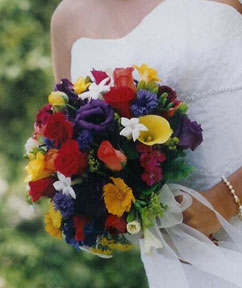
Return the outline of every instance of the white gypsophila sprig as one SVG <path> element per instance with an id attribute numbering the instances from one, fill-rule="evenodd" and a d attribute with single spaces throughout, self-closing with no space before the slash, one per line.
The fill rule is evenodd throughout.
<path id="1" fill-rule="evenodd" d="M 138 118 L 133 118 L 129 119 L 124 117 L 121 118 L 121 125 L 125 127 L 122 131 L 121 129 L 120 135 L 126 137 L 127 139 L 131 139 L 132 138 L 134 142 L 138 139 L 139 136 L 141 131 L 148 131 L 148 128 L 144 125 L 140 123 Z"/>
<path id="2" fill-rule="evenodd" d="M 107 93 L 110 89 L 110 84 L 106 84 L 106 83 L 109 79 L 109 77 L 103 79 L 99 84 L 93 83 L 89 86 L 89 90 L 85 92 L 80 94 L 79 97 L 84 100 L 85 99 L 91 100 L 92 99 L 96 100 L 99 99 L 103 100 L 103 93 Z"/>
<path id="3" fill-rule="evenodd" d="M 59 180 L 53 183 L 54 188 L 58 191 L 60 191 L 65 195 L 69 196 L 75 199 L 76 199 L 76 195 L 74 190 L 71 186 L 71 178 L 69 177 L 65 177 L 62 173 L 58 172 L 57 171 L 57 176 Z"/>
<path id="4" fill-rule="evenodd" d="M 38 148 L 39 146 L 39 142 L 31 137 L 26 141 L 25 145 L 25 149 L 27 154 L 28 154 L 33 151 L 34 148 Z"/>

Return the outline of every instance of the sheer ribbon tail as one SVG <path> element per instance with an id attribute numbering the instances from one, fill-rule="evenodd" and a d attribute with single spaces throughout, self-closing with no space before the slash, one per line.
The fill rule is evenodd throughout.
<path id="1" fill-rule="evenodd" d="M 165 288 L 175 287 L 184 288 L 189 288 L 193 287 L 190 280 L 187 276 L 185 266 L 190 265 L 205 275 L 210 275 L 214 281 L 221 281 L 224 283 L 228 283 L 228 287 L 234 287 L 232 288 L 242 287 L 242 224 L 241 230 L 236 228 L 223 218 L 201 194 L 194 190 L 184 186 L 175 184 L 165 184 L 159 192 L 161 202 L 169 207 L 164 216 L 157 218 L 155 222 L 155 226 L 149 229 L 149 233 L 153 233 L 152 240 L 155 236 L 156 241 L 152 242 L 156 244 L 151 246 L 149 250 L 145 246 L 146 239 L 146 235 L 140 241 L 141 253 L 141 257 L 145 267 L 150 288 L 156 288 L 160 287 Z M 223 247 L 217 246 L 207 237 L 198 231 L 183 223 L 183 216 L 182 212 L 189 207 L 192 201 L 192 197 L 196 198 L 200 202 L 215 212 L 223 228 L 229 236 L 229 239 Z M 183 201 L 179 204 L 175 199 L 175 195 L 183 195 Z M 157 246 L 157 240 L 162 244 Z M 190 264 L 182 264 L 185 262 Z"/>

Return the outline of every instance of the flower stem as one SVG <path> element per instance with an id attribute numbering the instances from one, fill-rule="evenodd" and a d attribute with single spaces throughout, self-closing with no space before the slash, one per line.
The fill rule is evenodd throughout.
<path id="1" fill-rule="evenodd" d="M 66 104 L 66 106 L 75 111 L 77 110 L 75 107 L 69 104 Z"/>

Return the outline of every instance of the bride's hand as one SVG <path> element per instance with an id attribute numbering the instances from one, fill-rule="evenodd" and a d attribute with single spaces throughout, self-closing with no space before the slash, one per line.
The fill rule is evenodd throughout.
<path id="1" fill-rule="evenodd" d="M 194 198 L 191 205 L 188 209 L 183 212 L 183 216 L 184 218 L 183 222 L 188 225 L 198 230 L 207 236 L 208 236 L 215 233 L 220 229 L 221 225 L 214 212 L 205 206 L 200 202 Z M 220 201 L 218 193 L 213 193 L 216 192 L 211 189 L 203 192 L 200 192 L 213 206 L 216 210 L 220 210 L 222 209 L 217 209 L 220 205 Z M 178 202 L 180 202 L 179 200 L 178 198 Z"/>

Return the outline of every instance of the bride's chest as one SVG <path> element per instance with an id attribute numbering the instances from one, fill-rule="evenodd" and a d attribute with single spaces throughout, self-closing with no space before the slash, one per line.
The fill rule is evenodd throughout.
<path id="1" fill-rule="evenodd" d="M 231 88 L 242 83 L 242 21 L 238 17 L 233 8 L 227 9 L 210 9 L 206 6 L 202 5 L 199 10 L 197 6 L 189 6 L 190 10 L 186 9 L 187 7 L 177 5 L 175 10 L 168 6 L 165 2 L 147 18 L 142 21 L 134 30 L 122 38 L 116 39 L 97 39 L 81 38 L 73 45 L 72 54 L 72 78 L 75 79 L 79 76 L 88 73 L 92 68 L 101 69 L 129 66 L 133 64 L 139 65 L 145 63 L 155 68 L 164 81 L 182 93 L 189 95 L 193 93 L 201 94 L 211 90 Z M 223 13 L 220 18 L 216 16 L 219 12 Z M 187 1 L 174 1 L 178 4 Z"/>

